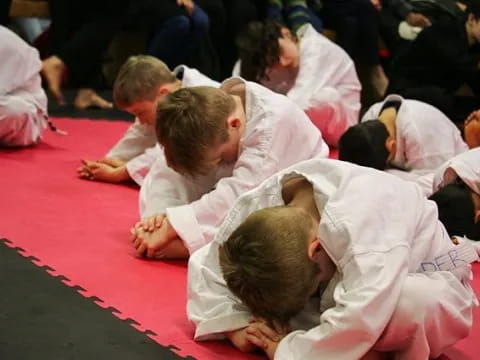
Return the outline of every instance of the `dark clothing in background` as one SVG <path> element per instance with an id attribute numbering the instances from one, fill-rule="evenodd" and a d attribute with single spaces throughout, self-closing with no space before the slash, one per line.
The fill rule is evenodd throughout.
<path id="1" fill-rule="evenodd" d="M 480 106 L 479 100 L 480 89 L 478 65 L 479 56 L 475 49 L 469 47 L 465 27 L 465 20 L 461 21 L 450 16 L 442 16 L 435 21 L 432 26 L 424 29 L 405 51 L 399 54 L 397 58 L 393 60 L 388 93 L 398 93 L 408 97 L 415 98 L 428 102 L 441 109 L 449 104 L 450 112 L 444 111 L 453 121 L 462 121 L 462 117 Z M 457 96 L 456 92 L 463 84 L 468 84 L 476 96 L 471 97 Z"/>
<path id="2" fill-rule="evenodd" d="M 337 43 L 356 61 L 365 66 L 374 66 L 380 64 L 379 47 L 378 13 L 369 0 L 322 0 L 323 6 L 320 15 L 326 28 L 335 30 L 337 34 Z"/>
<path id="3" fill-rule="evenodd" d="M 126 19 L 128 7 L 128 0 L 115 1 L 111 0 L 87 0 L 79 1 L 49 0 L 51 21 L 50 34 L 50 43 L 52 54 L 58 56 L 66 65 L 68 69 L 69 82 L 73 85 L 81 87 L 97 87 L 100 81 L 101 67 L 104 53 L 115 36 L 122 27 Z"/>

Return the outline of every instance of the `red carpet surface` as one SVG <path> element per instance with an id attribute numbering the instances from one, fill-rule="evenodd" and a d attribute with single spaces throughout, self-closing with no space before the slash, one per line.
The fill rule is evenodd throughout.
<path id="1" fill-rule="evenodd" d="M 103 300 L 97 305 L 116 308 L 115 315 L 122 319 L 131 318 L 140 324 L 137 328 L 142 331 L 151 330 L 154 334 L 152 338 L 164 346 L 172 345 L 180 349 L 178 353 L 183 356 L 190 355 L 198 359 L 257 359 L 261 357 L 241 354 L 227 344 L 219 342 L 196 343 L 192 340 L 193 328 L 186 318 L 185 311 L 186 295 L 186 262 L 160 262 L 140 260 L 134 257 L 128 235 L 129 228 L 137 219 L 138 208 L 137 203 L 138 189 L 133 186 L 106 184 L 78 179 L 76 173 L 81 158 L 93 159 L 103 156 L 128 127 L 130 123 L 103 121 L 60 119 L 53 119 L 57 126 L 68 131 L 69 136 L 63 136 L 47 131 L 41 144 L 35 147 L 14 150 L 0 149 L 0 237 L 6 237 L 15 245 L 24 249 L 24 255 L 39 258 L 38 265 L 47 265 L 54 269 L 52 275 L 62 275 L 69 279 L 66 285 L 82 287 L 86 291 L 79 291 L 85 297 L 95 296 Z M 479 359 L 477 339 L 480 335 L 480 310 L 476 310 L 477 319 L 470 337 L 458 344 L 448 357 L 453 360 Z M 480 279 L 476 278 L 474 287 L 480 294 Z M 475 271 L 480 277 L 480 264 L 476 264 Z"/>

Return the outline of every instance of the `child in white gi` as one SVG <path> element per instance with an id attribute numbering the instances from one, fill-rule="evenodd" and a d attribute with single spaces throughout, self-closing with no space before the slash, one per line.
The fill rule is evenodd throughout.
<path id="1" fill-rule="evenodd" d="M 280 170 L 300 161 L 317 157 L 327 157 L 329 151 L 319 131 L 300 108 L 285 96 L 273 92 L 257 84 L 245 81 L 239 78 L 233 78 L 224 82 L 220 89 L 209 87 L 196 87 L 179 90 L 166 96 L 159 104 L 157 112 L 157 136 L 165 151 L 165 159 L 157 161 L 141 187 L 140 199 L 141 217 L 145 220 L 133 229 L 134 246 L 138 254 L 147 252 L 147 256 L 186 257 L 212 240 L 214 232 L 226 213 L 238 196 L 256 186 L 269 176 Z M 168 247 L 175 247 L 175 252 Z"/>
<path id="2" fill-rule="evenodd" d="M 107 154 L 105 158 L 92 161 L 83 161 L 83 165 L 77 170 L 81 178 L 115 183 L 132 179 L 140 186 L 156 159 L 161 155 L 161 150 L 156 146 L 157 142 L 154 129 L 155 119 L 155 111 L 159 100 L 167 93 L 185 87 L 202 85 L 219 86 L 220 84 L 210 79 L 199 72 L 184 65 L 180 65 L 172 72 L 163 62 L 152 56 L 133 56 L 122 66 L 114 85 L 114 100 L 118 107 L 136 116 L 135 122 L 129 128 L 123 137 Z"/>
<path id="3" fill-rule="evenodd" d="M 321 131 L 324 138 L 329 145 L 336 146 L 341 135 L 351 126 L 358 123 L 361 85 L 358 79 L 353 61 L 343 49 L 316 31 L 311 25 L 307 24 L 301 27 L 296 34 L 292 34 L 289 29 L 275 22 L 268 21 L 264 23 L 256 22 L 249 25 L 247 31 L 237 42 L 239 48 L 240 64 L 236 69 L 242 77 L 248 80 L 259 82 L 274 91 L 285 94 L 304 110 L 312 121 Z"/>
<path id="4" fill-rule="evenodd" d="M 458 129 L 442 112 L 428 104 L 413 100 L 408 100 L 396 95 L 389 95 L 383 102 L 375 104 L 365 113 L 361 123 L 349 129 L 341 138 L 339 144 L 339 159 L 382 170 L 391 167 L 408 171 L 424 172 L 434 170 L 443 164 L 447 160 L 468 149 Z"/>
<path id="5" fill-rule="evenodd" d="M 471 273 L 470 263 L 479 257 L 466 241 L 455 246 L 439 221 L 436 205 L 426 199 L 418 186 L 382 172 L 348 163 L 326 159 L 314 159 L 297 164 L 275 175 L 238 199 L 225 219 L 213 242 L 198 251 L 190 258 L 188 281 L 188 316 L 197 325 L 195 337 L 198 341 L 227 336 L 234 345 L 244 350 L 263 349 L 270 359 L 293 360 L 327 359 L 344 360 L 360 359 L 371 351 L 393 353 L 393 359 L 424 359 L 437 357 L 447 348 L 468 335 L 472 325 L 472 309 L 478 302 L 469 284 Z M 308 316 L 312 322 L 312 306 L 316 303 L 316 324 L 307 323 L 296 316 L 295 332 L 289 329 L 296 315 Z"/>
<path id="6" fill-rule="evenodd" d="M 41 86 L 41 78 L 39 74 L 42 65 L 37 50 L 29 45 L 6 27 L 0 26 L 0 57 L 1 61 L 0 72 L 0 146 L 27 146 L 37 143 L 47 125 L 47 98 Z"/>
<path id="7" fill-rule="evenodd" d="M 452 236 L 464 236 L 469 239 L 474 240 L 473 245 L 480 254 L 480 148 L 475 148 L 459 155 L 450 160 L 437 170 L 433 175 L 433 182 L 431 199 L 437 203 L 439 214 L 439 218 L 445 226 L 448 232 Z"/>

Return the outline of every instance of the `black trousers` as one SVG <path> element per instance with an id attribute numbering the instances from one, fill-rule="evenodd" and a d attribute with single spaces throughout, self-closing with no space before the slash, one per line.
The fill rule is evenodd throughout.
<path id="1" fill-rule="evenodd" d="M 11 0 L 0 0 L 0 25 L 2 25 L 4 26 L 8 24 L 9 20 L 9 15 Z"/>
<path id="2" fill-rule="evenodd" d="M 68 68 L 69 80 L 70 85 L 82 87 L 98 87 L 102 61 L 105 50 L 123 25 L 126 17 L 125 2 L 119 1 L 117 5 L 111 5 L 109 1 L 101 0 L 93 1 L 89 0 L 79 1 L 49 0 L 52 24 L 50 30 L 50 39 L 51 53 L 61 58 Z"/>
<path id="3" fill-rule="evenodd" d="M 323 0 L 323 8 L 320 14 L 326 28 L 330 28 L 336 31 L 337 35 L 337 43 L 354 59 L 363 65 L 372 66 L 380 64 L 379 49 L 379 41 L 378 18 L 377 10 L 373 6 L 369 0 Z"/>

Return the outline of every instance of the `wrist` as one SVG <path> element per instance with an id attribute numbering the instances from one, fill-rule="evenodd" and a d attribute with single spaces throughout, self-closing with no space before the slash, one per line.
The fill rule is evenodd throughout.
<path id="1" fill-rule="evenodd" d="M 121 182 L 126 181 L 131 179 L 131 178 L 125 165 L 124 165 L 114 169 L 114 181 L 117 182 Z"/>
<path id="2" fill-rule="evenodd" d="M 164 226 L 166 226 L 166 233 L 167 239 L 172 240 L 178 237 L 178 235 L 176 231 L 171 224 L 166 216 L 163 222 Z"/>

